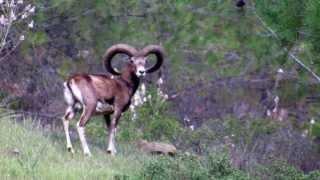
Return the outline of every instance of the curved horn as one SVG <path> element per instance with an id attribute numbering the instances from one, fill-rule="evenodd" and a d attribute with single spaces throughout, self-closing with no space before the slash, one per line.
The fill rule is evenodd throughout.
<path id="1" fill-rule="evenodd" d="M 141 50 L 142 57 L 143 56 L 147 56 L 151 54 L 154 54 L 156 56 L 157 60 L 156 64 L 150 68 L 145 72 L 150 73 L 151 73 L 159 69 L 161 66 L 163 62 L 164 58 L 164 50 L 161 46 L 157 45 L 149 45 L 147 46 Z"/>
<path id="2" fill-rule="evenodd" d="M 122 53 L 127 55 L 130 57 L 134 56 L 137 52 L 137 50 L 133 47 L 129 45 L 125 44 L 117 44 L 112 46 L 106 51 L 106 52 L 103 59 L 104 59 L 104 65 L 106 69 L 106 70 L 115 75 L 120 75 L 120 73 L 114 70 L 112 66 L 112 60 L 115 55 L 119 53 Z"/>

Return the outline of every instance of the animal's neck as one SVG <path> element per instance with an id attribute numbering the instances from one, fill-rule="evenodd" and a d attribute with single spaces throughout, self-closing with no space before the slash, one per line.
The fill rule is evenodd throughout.
<path id="1" fill-rule="evenodd" d="M 121 74 L 121 78 L 127 85 L 128 86 L 129 86 L 130 91 L 130 95 L 133 96 L 137 89 L 139 85 L 140 80 L 134 72 L 130 71 L 126 71 Z"/>

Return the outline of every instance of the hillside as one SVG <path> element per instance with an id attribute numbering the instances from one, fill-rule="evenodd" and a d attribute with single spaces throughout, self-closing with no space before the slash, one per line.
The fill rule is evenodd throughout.
<path id="1" fill-rule="evenodd" d="M 244 7 L 236 7 L 236 0 L 120 0 L 36 0 L 12 1 L 0 1 L 0 78 L 0 106 L 3 110 L 0 132 L 5 138 L 0 140 L 2 168 L 0 172 L 19 178 L 24 176 L 49 178 L 60 177 L 64 179 L 86 179 L 86 176 L 119 179 L 126 177 L 139 179 L 143 176 L 155 175 L 159 179 L 175 178 L 179 173 L 188 179 L 201 179 L 225 177 L 226 179 L 249 178 L 287 177 L 296 176 L 300 179 L 309 178 L 309 173 L 320 169 L 320 99 L 319 76 L 320 4 L 318 0 L 247 0 Z M 102 117 L 95 117 L 88 123 L 86 131 L 90 146 L 94 151 L 92 160 L 82 156 L 79 144 L 75 147 L 79 153 L 73 157 L 65 152 L 65 142 L 61 120 L 66 107 L 63 98 L 63 82 L 69 76 L 75 73 L 99 73 L 108 74 L 102 65 L 102 58 L 107 48 L 118 43 L 127 43 L 139 49 L 151 44 L 162 45 L 165 51 L 164 65 L 156 73 L 150 74 L 141 81 L 146 85 L 145 102 L 134 112 L 126 112 L 121 119 L 117 136 L 120 152 L 118 157 L 110 157 L 105 154 L 106 140 L 105 124 Z M 174 143 L 180 154 L 173 158 L 153 156 L 140 153 L 135 147 L 135 142 L 140 139 Z M 126 60 L 123 56 L 117 56 L 114 64 L 118 69 L 122 68 Z M 75 127 L 76 120 L 72 120 L 71 139 L 79 143 Z M 154 63 L 156 58 L 150 56 L 147 65 Z M 174 168 L 179 162 L 183 166 L 178 170 Z M 164 99 L 158 89 L 169 97 Z M 160 85 L 156 82 L 160 79 L 164 82 Z M 310 176 L 318 178 L 317 172 Z M 15 116 L 8 118 L 7 113 Z M 88 173 L 83 170 L 91 169 Z"/>
<path id="2" fill-rule="evenodd" d="M 1 137 L 0 144 L 0 174 L 1 179 L 210 179 L 253 179 L 265 177 L 272 178 L 290 178 L 316 180 L 319 176 L 320 171 L 315 171 L 308 174 L 304 174 L 294 168 L 284 164 L 280 164 L 269 167 L 259 167 L 255 173 L 250 175 L 242 171 L 232 168 L 227 153 L 220 151 L 213 152 L 205 156 L 201 156 L 180 152 L 176 157 L 155 156 L 149 155 L 139 151 L 133 143 L 121 142 L 119 145 L 120 152 L 116 157 L 108 156 L 103 148 L 101 144 L 92 145 L 94 155 L 92 158 L 84 157 L 80 152 L 80 145 L 76 143 L 76 149 L 77 153 L 74 155 L 69 154 L 64 148 L 64 138 L 61 134 L 61 130 L 55 131 L 41 128 L 35 120 L 27 119 L 23 118 L 21 122 L 17 122 L 13 119 L 20 115 L 12 115 L 7 111 L 2 109 L 0 117 L 0 133 Z"/>

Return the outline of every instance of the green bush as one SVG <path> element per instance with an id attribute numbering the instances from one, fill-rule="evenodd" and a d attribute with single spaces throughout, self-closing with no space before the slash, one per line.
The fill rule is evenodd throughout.
<path id="1" fill-rule="evenodd" d="M 313 171 L 306 175 L 305 174 L 305 178 L 303 179 L 308 180 L 316 180 L 320 179 L 320 171 L 319 170 L 317 171 Z"/>
<path id="2" fill-rule="evenodd" d="M 137 108 L 137 119 L 131 120 L 132 116 L 130 112 L 127 113 L 123 119 L 120 125 L 121 131 L 119 131 L 119 136 L 124 140 L 133 140 L 137 138 L 142 138 L 150 140 L 170 140 L 174 139 L 178 135 L 182 128 L 177 119 L 174 118 L 172 114 L 171 116 L 168 111 L 170 104 L 162 99 L 159 95 L 158 97 L 156 90 L 151 88 L 149 92 L 151 98 L 140 107 Z"/>
<path id="3" fill-rule="evenodd" d="M 260 172 L 261 174 L 259 175 L 269 179 L 280 180 L 301 180 L 305 178 L 306 177 L 302 171 L 298 170 L 292 166 L 291 166 L 284 162 L 279 161 L 274 163 L 270 165 L 267 165 L 261 168 Z"/>
<path id="4" fill-rule="evenodd" d="M 303 24 L 303 14 L 305 10 L 305 3 L 308 1 L 300 0 L 283 0 L 279 1 L 261 0 L 256 0 L 256 7 L 258 12 L 262 14 L 264 19 L 266 19 L 267 23 L 271 25 L 273 29 L 275 29 L 276 33 L 278 34 L 281 41 L 282 45 L 293 45 L 295 41 L 299 39 L 299 31 Z"/>
<path id="5" fill-rule="evenodd" d="M 319 34 L 320 28 L 320 16 L 319 12 L 320 6 L 320 2 L 316 0 L 308 0 L 307 2 L 306 9 L 305 22 L 308 29 L 307 30 L 309 34 L 308 33 L 308 38 L 311 42 L 314 50 L 319 53 L 320 47 L 319 43 L 320 39 L 320 32 Z"/>
<path id="6" fill-rule="evenodd" d="M 183 180 L 186 179 L 195 179 L 199 180 L 204 179 L 235 179 L 239 180 L 244 179 L 249 179 L 249 176 L 245 173 L 239 170 L 237 170 L 231 167 L 229 159 L 226 154 L 222 153 L 214 153 L 216 154 L 211 154 L 207 157 L 203 159 L 199 156 L 189 154 L 185 154 L 172 158 L 163 156 L 148 162 L 144 164 L 140 176 L 144 179 L 179 179 Z"/>

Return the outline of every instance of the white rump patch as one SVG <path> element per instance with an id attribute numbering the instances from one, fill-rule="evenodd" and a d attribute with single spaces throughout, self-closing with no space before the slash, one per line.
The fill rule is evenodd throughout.
<path id="1" fill-rule="evenodd" d="M 67 85 L 67 82 L 64 82 L 64 96 L 66 103 L 70 106 L 72 106 L 74 103 L 74 99 L 72 94 L 70 90 Z"/>
<path id="2" fill-rule="evenodd" d="M 83 98 L 80 90 L 74 81 L 72 80 L 70 84 L 70 88 L 71 88 L 74 95 L 77 99 L 79 101 L 80 101 L 81 104 L 83 104 Z"/>

